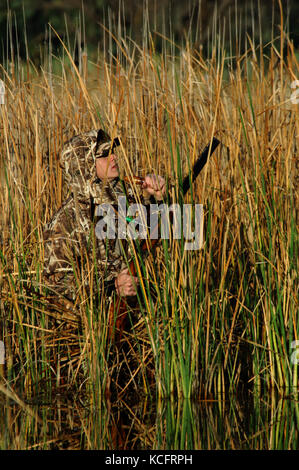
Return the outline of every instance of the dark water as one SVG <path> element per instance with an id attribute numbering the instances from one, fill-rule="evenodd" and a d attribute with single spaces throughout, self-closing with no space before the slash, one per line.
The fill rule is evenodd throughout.
<path id="1" fill-rule="evenodd" d="M 22 402 L 16 404 L 16 398 L 0 393 L 0 449 L 92 449 L 107 450 L 111 449 L 144 450 L 178 450 L 274 449 L 297 449 L 299 444 L 299 406 L 297 393 L 285 398 L 271 393 L 266 398 L 256 397 L 218 399 L 209 401 L 171 400 L 162 401 L 157 403 L 149 400 L 143 400 L 133 405 L 120 400 L 114 403 L 102 400 L 97 407 L 92 403 L 87 403 L 78 396 L 57 396 L 48 403 L 31 404 Z"/>

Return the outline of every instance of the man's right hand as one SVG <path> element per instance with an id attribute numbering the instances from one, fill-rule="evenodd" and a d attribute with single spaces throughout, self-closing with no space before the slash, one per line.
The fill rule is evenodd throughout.
<path id="1" fill-rule="evenodd" d="M 133 276 L 129 273 L 129 269 L 125 269 L 116 277 L 115 281 L 115 285 L 117 293 L 120 296 L 135 296 L 136 294 L 138 282 L 138 277 Z"/>

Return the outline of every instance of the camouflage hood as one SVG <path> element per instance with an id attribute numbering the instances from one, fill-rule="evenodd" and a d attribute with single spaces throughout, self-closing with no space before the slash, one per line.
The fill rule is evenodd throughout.
<path id="1" fill-rule="evenodd" d="M 75 136 L 65 144 L 60 157 L 60 165 L 62 168 L 65 181 L 71 193 L 76 195 L 80 202 L 89 202 L 91 197 L 95 198 L 99 196 L 99 192 L 101 189 L 96 176 L 96 159 L 107 155 L 110 149 L 120 144 L 118 139 L 112 140 L 102 129 L 97 130 L 95 129 L 88 132 Z"/>

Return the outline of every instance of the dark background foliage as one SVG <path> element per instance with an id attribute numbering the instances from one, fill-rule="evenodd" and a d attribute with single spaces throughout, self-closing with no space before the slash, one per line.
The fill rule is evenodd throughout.
<path id="1" fill-rule="evenodd" d="M 248 1 L 222 0 L 152 0 L 143 2 L 142 0 L 90 0 L 27 0 L 0 0 L 0 56 L 3 61 L 16 54 L 26 59 L 26 46 L 31 59 L 38 62 L 43 46 L 49 42 L 49 22 L 64 39 L 68 36 L 72 44 L 79 44 L 91 54 L 102 49 L 105 39 L 103 24 L 111 30 L 119 31 L 138 43 L 142 43 L 144 25 L 146 20 L 152 32 L 156 31 L 174 39 L 177 44 L 187 36 L 195 46 L 202 48 L 203 52 L 208 48 L 209 39 L 215 30 L 215 18 L 217 18 L 216 31 L 225 27 L 227 42 L 230 36 L 234 43 L 239 42 L 240 51 L 244 48 L 246 35 L 260 39 L 261 31 L 264 44 L 279 34 L 280 16 L 279 2 L 275 0 L 252 0 Z M 287 0 L 282 2 L 285 28 L 297 49 L 299 46 L 299 0 Z M 51 40 L 53 53 L 58 52 L 60 45 L 58 38 L 52 33 Z M 161 42 L 159 35 L 153 34 L 156 49 L 159 50 Z M 235 32 L 236 18 L 238 26 L 238 38 Z M 144 14 L 146 4 L 148 15 Z"/>

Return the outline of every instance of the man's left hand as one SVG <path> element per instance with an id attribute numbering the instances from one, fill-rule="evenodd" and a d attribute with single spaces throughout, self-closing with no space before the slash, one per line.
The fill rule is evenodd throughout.
<path id="1" fill-rule="evenodd" d="M 143 187 L 147 192 L 149 195 L 153 195 L 157 200 L 162 200 L 165 195 L 166 191 L 166 183 L 164 178 L 158 175 L 146 175 L 144 179 Z"/>

